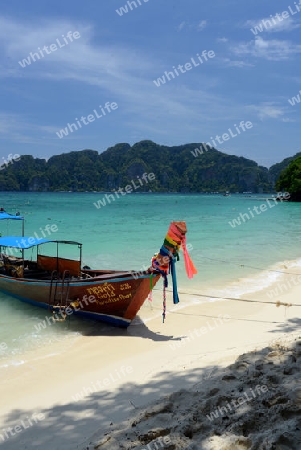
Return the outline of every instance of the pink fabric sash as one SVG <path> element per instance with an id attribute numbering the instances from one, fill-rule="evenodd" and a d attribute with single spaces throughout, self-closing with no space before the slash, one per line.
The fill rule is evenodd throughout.
<path id="1" fill-rule="evenodd" d="M 182 234 L 180 230 L 172 223 L 171 224 L 168 233 L 169 236 L 174 240 L 178 240 L 180 239 L 182 246 L 184 257 L 185 267 L 188 278 L 193 278 L 194 275 L 198 273 L 191 259 L 186 246 L 186 238 L 185 234 Z"/>

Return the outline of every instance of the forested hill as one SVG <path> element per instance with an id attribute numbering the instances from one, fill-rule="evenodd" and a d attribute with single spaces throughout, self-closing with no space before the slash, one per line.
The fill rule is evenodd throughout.
<path id="1" fill-rule="evenodd" d="M 169 147 L 156 144 L 151 141 L 142 141 L 132 146 L 120 143 L 100 154 L 93 150 L 76 151 L 51 157 L 48 161 L 27 155 L 21 156 L 19 160 L 1 167 L 0 176 L 0 191 L 112 191 L 124 187 L 145 173 L 152 173 L 156 176 L 154 180 L 139 186 L 139 191 L 166 192 L 202 192 L 221 191 L 242 192 L 246 191 L 259 192 L 268 192 L 272 190 L 275 179 L 275 174 L 251 160 L 241 157 L 225 154 L 210 147 L 206 147 L 194 157 L 196 147 L 201 149 L 201 144 L 190 144 L 179 146 Z"/>

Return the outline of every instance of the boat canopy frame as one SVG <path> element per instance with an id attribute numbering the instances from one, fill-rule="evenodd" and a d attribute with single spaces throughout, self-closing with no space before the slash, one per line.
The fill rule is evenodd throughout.
<path id="1" fill-rule="evenodd" d="M 2 248 L 16 248 L 22 251 L 22 257 L 21 257 L 23 269 L 24 271 L 24 265 L 25 261 L 24 256 L 24 250 L 26 250 L 33 247 L 37 247 L 37 264 L 39 259 L 44 258 L 44 262 L 48 258 L 48 265 L 53 267 L 53 261 L 49 265 L 50 259 L 56 258 L 56 269 L 59 273 L 59 267 L 63 265 L 59 263 L 65 259 L 59 256 L 59 244 L 77 245 L 79 249 L 79 261 L 73 260 L 68 260 L 74 262 L 79 263 L 79 271 L 81 270 L 82 264 L 82 244 L 76 241 L 58 240 L 53 240 L 41 238 L 35 238 L 31 236 L 24 236 L 24 226 L 25 218 L 18 213 L 14 215 L 8 213 L 1 209 L 0 212 L 0 220 L 15 220 L 22 221 L 22 236 L 8 236 L 0 237 L 0 255 L 2 252 Z M 40 245 L 47 243 L 56 243 L 56 257 L 47 257 L 46 255 L 42 255 L 39 251 Z"/>
<path id="2" fill-rule="evenodd" d="M 38 240 L 32 237 L 18 236 L 7 236 L 5 237 L 0 237 L 0 253 L 2 253 L 2 248 L 16 248 L 22 251 L 22 265 L 24 270 L 25 261 L 24 256 L 24 251 L 33 247 L 37 247 L 37 255 L 36 260 L 40 265 L 44 264 L 46 270 L 55 270 L 59 273 L 61 272 L 60 267 L 63 267 L 62 261 L 65 260 L 71 262 L 71 261 L 75 262 L 79 264 L 79 270 L 74 269 L 75 273 L 80 271 L 82 266 L 82 243 L 75 241 L 59 240 L 39 239 L 38 242 L 31 242 Z M 77 245 L 79 249 L 79 260 L 74 260 L 63 258 L 59 255 L 59 248 L 60 244 L 73 245 Z M 56 244 L 56 256 L 52 257 L 45 255 L 40 253 L 40 246 L 48 243 L 52 243 Z M 54 268 L 54 258 L 56 261 L 56 268 Z M 8 258 L 10 256 L 6 254 Z"/>

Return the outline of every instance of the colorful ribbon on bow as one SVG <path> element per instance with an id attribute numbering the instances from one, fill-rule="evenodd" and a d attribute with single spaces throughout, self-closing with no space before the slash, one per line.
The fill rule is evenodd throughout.
<path id="1" fill-rule="evenodd" d="M 171 273 L 173 286 L 173 303 L 176 304 L 179 302 L 179 298 L 177 290 L 177 284 L 175 264 L 176 260 L 179 260 L 179 251 L 182 245 L 185 267 L 188 278 L 193 278 L 197 271 L 189 255 L 186 244 L 186 226 L 185 222 L 172 222 L 170 226 L 159 253 L 154 256 L 152 260 L 152 268 L 161 273 L 164 279 L 163 296 L 163 322 L 164 322 L 166 310 L 166 288 L 168 285 L 168 281 L 167 277 L 168 273 Z"/>

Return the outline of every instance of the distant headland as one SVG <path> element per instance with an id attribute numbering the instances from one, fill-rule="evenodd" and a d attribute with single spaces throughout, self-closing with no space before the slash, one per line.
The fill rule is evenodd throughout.
<path id="1" fill-rule="evenodd" d="M 52 156 L 48 161 L 28 155 L 23 155 L 1 168 L 0 175 L 0 191 L 71 191 L 75 192 L 96 191 L 112 192 L 128 185 L 147 172 L 155 175 L 154 179 L 140 188 L 139 192 L 245 192 L 261 193 L 272 192 L 275 188 L 275 184 L 280 174 L 299 154 L 286 159 L 268 169 L 247 158 L 223 153 L 207 145 L 203 154 L 199 149 L 206 145 L 201 143 L 193 143 L 171 147 L 160 145 L 148 140 L 144 140 L 131 146 L 126 143 L 120 143 L 99 154 L 96 150 L 83 150 Z"/>

